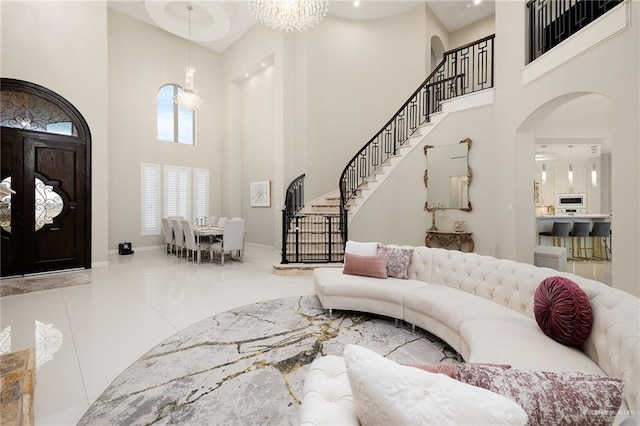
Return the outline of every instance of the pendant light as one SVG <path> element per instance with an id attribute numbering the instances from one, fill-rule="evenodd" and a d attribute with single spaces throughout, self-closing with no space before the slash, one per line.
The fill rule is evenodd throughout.
<path id="1" fill-rule="evenodd" d="M 574 181 L 574 176 L 572 164 L 572 151 L 573 145 L 569 145 L 570 153 L 570 160 L 568 168 L 568 177 L 569 185 L 573 185 Z"/>
<path id="2" fill-rule="evenodd" d="M 191 11 L 193 10 L 193 6 L 187 4 L 188 14 L 188 29 L 189 51 L 189 65 L 185 67 L 186 74 L 185 87 L 182 92 L 174 96 L 174 103 L 190 111 L 195 111 L 204 106 L 206 103 L 197 93 L 193 86 L 195 69 L 191 64 Z"/>
<path id="3" fill-rule="evenodd" d="M 543 163 L 542 165 L 541 178 L 541 182 L 543 185 L 545 184 L 547 180 L 547 176 L 546 165 L 544 162 L 545 156 L 545 151 L 546 145 L 542 145 L 541 147 L 543 151 L 542 156 Z"/>

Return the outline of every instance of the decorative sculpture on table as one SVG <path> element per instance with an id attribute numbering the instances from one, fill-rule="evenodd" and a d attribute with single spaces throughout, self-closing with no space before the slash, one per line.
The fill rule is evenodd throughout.
<path id="1" fill-rule="evenodd" d="M 425 204 L 424 210 L 428 212 L 432 213 L 432 225 L 430 229 L 428 230 L 433 231 L 437 231 L 435 214 L 439 210 L 443 210 L 443 212 L 446 208 L 446 205 L 439 203 L 434 204 L 430 205 L 427 201 Z"/>

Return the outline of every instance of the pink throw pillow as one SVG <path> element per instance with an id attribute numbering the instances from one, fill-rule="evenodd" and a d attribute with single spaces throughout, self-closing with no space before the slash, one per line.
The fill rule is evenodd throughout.
<path id="1" fill-rule="evenodd" d="M 512 368 L 506 369 L 478 364 L 460 363 L 457 369 L 457 379 L 465 383 L 483 388 L 495 392 L 511 399 L 520 405 L 528 413 L 530 426 L 562 425 L 573 426 L 605 426 L 611 424 L 622 403 L 624 382 L 616 378 L 574 372 L 524 371 Z"/>
<path id="2" fill-rule="evenodd" d="M 578 346 L 584 342 L 590 334 L 592 326 L 592 312 L 589 299 L 585 292 L 574 282 L 566 278 L 556 276 L 545 279 L 541 282 L 536 290 L 534 297 L 534 312 L 537 323 L 543 332 L 552 339 L 567 346 Z"/>
<path id="3" fill-rule="evenodd" d="M 345 259 L 343 273 L 345 274 L 366 276 L 370 277 L 386 279 L 387 277 L 387 257 L 383 255 L 369 256 L 363 256 L 349 253 L 345 253 Z"/>

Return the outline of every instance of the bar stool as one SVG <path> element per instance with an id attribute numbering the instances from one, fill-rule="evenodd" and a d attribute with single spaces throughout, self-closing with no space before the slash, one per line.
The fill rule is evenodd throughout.
<path id="1" fill-rule="evenodd" d="M 586 243 L 586 237 L 590 237 L 591 223 L 589 222 L 574 222 L 572 229 L 569 235 L 571 237 L 572 245 L 572 258 L 576 259 L 575 255 L 576 241 L 577 239 L 577 248 L 578 254 L 577 259 L 581 260 L 585 260 L 589 257 L 587 256 Z M 583 257 L 581 251 L 585 252 Z"/>
<path id="2" fill-rule="evenodd" d="M 602 246 L 604 246 L 605 254 L 604 259 L 609 260 L 609 253 L 610 249 L 607 241 L 610 236 L 611 222 L 595 222 L 592 230 L 589 234 L 592 238 L 592 245 L 593 249 L 592 253 L 592 257 L 596 259 L 603 259 L 602 254 Z M 600 256 L 596 257 L 595 253 L 596 247 L 596 242 L 597 240 L 597 245 Z"/>
<path id="3" fill-rule="evenodd" d="M 540 237 L 543 236 L 553 237 L 553 246 L 566 246 L 566 241 L 562 244 L 556 244 L 557 240 L 559 242 L 561 238 L 566 239 L 569 235 L 571 228 L 571 222 L 554 222 L 551 231 L 545 231 L 539 232 L 538 237 L 540 243 Z"/>

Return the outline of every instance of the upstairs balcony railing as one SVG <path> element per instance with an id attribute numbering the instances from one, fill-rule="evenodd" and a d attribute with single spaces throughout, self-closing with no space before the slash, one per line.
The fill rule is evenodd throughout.
<path id="1" fill-rule="evenodd" d="M 531 0 L 527 4 L 529 19 L 529 62 L 535 60 L 615 7 L 625 0 Z"/>
<path id="2" fill-rule="evenodd" d="M 346 213 L 349 200 L 355 196 L 359 188 L 392 156 L 397 154 L 398 149 L 406 143 L 411 135 L 422 125 L 429 121 L 432 113 L 441 111 L 441 102 L 459 96 L 494 87 L 494 34 L 445 53 L 442 61 L 396 113 L 382 128 L 349 162 L 340 176 L 339 183 L 341 202 L 341 225 L 344 241 L 347 241 Z"/>

